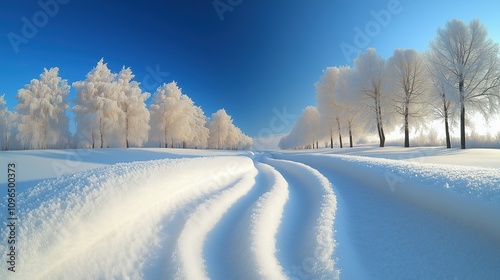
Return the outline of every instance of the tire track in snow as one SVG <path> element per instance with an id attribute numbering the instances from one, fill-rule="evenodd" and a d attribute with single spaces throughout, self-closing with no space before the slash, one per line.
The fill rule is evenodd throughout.
<path id="1" fill-rule="evenodd" d="M 414 203 L 402 196 L 404 189 L 391 188 L 384 175 L 384 165 L 371 159 L 353 158 L 319 155 L 297 155 L 275 154 L 277 157 L 304 163 L 316 168 L 334 184 L 334 188 L 339 197 L 339 215 L 342 222 L 338 225 L 339 233 L 338 264 L 344 277 L 356 279 L 365 278 L 380 279 L 498 279 L 500 275 L 498 264 L 500 260 L 500 252 L 497 245 L 474 229 L 438 213 L 431 209 L 426 209 L 425 204 Z M 425 182 L 426 173 L 419 174 Z M 413 189 L 411 179 L 406 183 Z M 426 191 L 423 185 L 421 191 Z M 404 184 L 398 187 L 405 188 Z"/>
<path id="2" fill-rule="evenodd" d="M 281 221 L 284 206 L 288 197 L 287 183 L 281 175 L 273 168 L 265 164 L 256 162 L 256 167 L 259 172 L 254 186 L 251 191 L 230 209 L 210 235 L 204 252 L 207 258 L 209 275 L 211 279 L 286 279 L 286 278 L 276 256 L 276 237 Z"/>
<path id="3" fill-rule="evenodd" d="M 235 203 L 242 197 L 247 194 L 255 183 L 255 178 L 258 170 L 254 169 L 246 172 L 241 179 L 232 186 L 222 191 L 199 205 L 193 213 L 189 216 L 181 233 L 177 241 L 177 247 L 171 259 L 177 264 L 176 279 L 208 279 L 203 257 L 203 249 L 207 235 L 213 228 L 221 218 L 231 207 Z"/>
<path id="4" fill-rule="evenodd" d="M 230 173 L 221 176 L 226 178 L 220 179 L 220 173 L 215 176 L 210 176 L 215 182 L 218 187 L 217 190 L 193 197 L 183 204 L 179 210 L 172 213 L 163 219 L 161 223 L 163 227 L 162 234 L 167 237 L 162 240 L 159 255 L 159 260 L 155 263 L 155 267 L 145 270 L 146 279 L 157 279 L 159 274 L 165 279 L 189 279 L 181 271 L 185 272 L 187 263 L 194 263 L 189 261 L 182 263 L 178 257 L 179 241 L 184 232 L 183 244 L 187 244 L 188 250 L 193 253 L 193 248 L 201 247 L 200 243 L 203 243 L 203 235 L 200 235 L 199 229 L 206 231 L 205 227 L 216 221 L 212 215 L 219 215 L 224 210 L 216 206 L 216 209 L 209 213 L 200 213 L 199 210 L 212 204 L 217 200 L 223 205 L 228 202 L 221 199 L 223 194 L 226 199 L 232 199 L 247 187 L 251 187 L 252 174 L 256 172 L 255 168 L 251 168 L 246 172 L 239 175 L 233 178 L 228 178 L 227 175 L 235 175 L 233 166 Z M 203 226 L 197 229 L 193 232 L 186 229 L 187 226 L 192 229 L 197 226 L 192 217 L 204 215 L 197 219 Z M 201 267 L 192 266 L 191 269 L 197 271 L 203 271 L 203 259 L 196 264 L 202 264 Z M 186 236 L 192 237 L 192 242 L 201 242 L 197 244 L 189 243 L 190 240 Z M 192 256 L 198 257 L 196 253 Z"/>
<path id="5" fill-rule="evenodd" d="M 163 222 L 170 220 L 172 215 L 182 213 L 185 206 L 198 199 L 202 199 L 226 187 L 228 182 L 233 181 L 254 168 L 252 160 L 246 157 L 217 157 L 176 160 L 164 160 L 119 164 L 63 176 L 57 179 L 44 182 L 20 197 L 20 227 L 18 236 L 19 268 L 15 275 L 18 279 L 103 278 L 120 278 L 141 279 L 143 270 L 147 265 L 143 257 L 155 258 L 155 249 L 165 243 L 165 236 L 161 236 Z M 4 269 L 0 273 L 1 280 L 6 278 Z M 234 168 L 227 167 L 230 162 L 234 162 Z M 167 244 L 174 236 L 167 236 Z M 1 247 L 0 252 L 5 253 L 6 247 Z"/>
<path id="6" fill-rule="evenodd" d="M 283 224 L 280 230 L 278 245 L 280 250 L 279 257 L 289 277 L 301 279 L 339 279 L 339 270 L 335 267 L 334 254 L 336 243 L 334 236 L 334 224 L 336 209 L 336 199 L 329 181 L 318 171 L 306 165 L 290 161 L 266 158 L 264 161 L 280 172 L 289 184 L 290 198 L 285 208 L 285 215 L 283 219 Z"/>

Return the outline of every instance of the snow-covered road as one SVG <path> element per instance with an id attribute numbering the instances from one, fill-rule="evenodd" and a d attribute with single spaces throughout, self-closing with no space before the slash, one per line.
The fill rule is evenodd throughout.
<path id="1" fill-rule="evenodd" d="M 409 162 L 376 158 L 326 154 L 265 152 L 261 153 L 230 153 L 207 156 L 192 155 L 188 158 L 169 158 L 113 164 L 66 174 L 43 182 L 18 194 L 18 224 L 16 246 L 16 273 L 9 272 L 4 260 L 0 273 L 0 279 L 337 279 L 500 279 L 500 173 L 498 168 L 471 167 Z M 0 242 L 0 254 L 5 257 L 9 251 L 7 242 Z M 1 206 L 0 219 L 7 222 L 4 199 Z M 7 240 L 8 230 L 2 230 L 2 240 Z"/>

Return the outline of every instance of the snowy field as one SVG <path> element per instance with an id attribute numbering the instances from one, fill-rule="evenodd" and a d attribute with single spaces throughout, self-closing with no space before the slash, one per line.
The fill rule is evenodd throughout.
<path id="1" fill-rule="evenodd" d="M 0 279 L 365 279 L 500 279 L 500 150 L 425 148 L 379 148 L 364 146 L 351 149 L 326 149 L 292 152 L 274 151 L 256 152 L 165 149 L 119 149 L 20 151 L 0 152 L 1 192 L 0 218 L 4 224 L 0 241 L 1 266 Z M 7 181 L 9 163 L 15 163 L 15 213 L 8 212 Z M 13 233 L 9 228 L 10 217 L 16 217 Z M 13 240 L 15 244 L 14 251 L 7 242 Z"/>

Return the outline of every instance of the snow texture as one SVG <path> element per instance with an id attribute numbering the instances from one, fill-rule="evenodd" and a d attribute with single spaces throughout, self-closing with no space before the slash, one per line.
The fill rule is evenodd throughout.
<path id="1" fill-rule="evenodd" d="M 9 272 L 3 264 L 0 279 L 498 279 L 500 256 L 500 175 L 497 157 L 492 157 L 490 163 L 484 160 L 483 165 L 493 167 L 463 166 L 468 162 L 479 162 L 483 150 L 468 150 L 465 156 L 458 150 L 452 150 L 448 156 L 439 155 L 441 150 L 430 148 L 411 157 L 408 150 L 396 149 L 381 150 L 366 147 L 341 152 L 353 154 L 331 154 L 331 150 L 318 150 L 314 152 L 253 152 L 156 149 L 121 149 L 106 151 L 92 150 L 80 159 L 81 164 L 72 172 L 48 176 L 42 181 L 22 169 L 58 162 L 60 154 L 78 153 L 78 150 L 58 151 L 48 157 L 50 151 L 1 152 L 1 165 L 16 158 L 20 169 L 17 206 L 18 224 L 16 246 L 16 273 Z M 0 207 L 0 218 L 6 222 L 5 196 Z M 7 242 L 0 242 L 0 254 L 4 256 L 8 253 Z M 6 240 L 8 233 L 5 226 L 0 240 Z M 428 163 L 434 160 L 445 161 L 450 164 Z M 406 160 L 393 159 L 406 153 Z M 497 149 L 489 153 L 498 156 Z"/>

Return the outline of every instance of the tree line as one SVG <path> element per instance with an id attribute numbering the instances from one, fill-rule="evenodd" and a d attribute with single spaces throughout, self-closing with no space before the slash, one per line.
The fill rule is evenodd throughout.
<path id="1" fill-rule="evenodd" d="M 152 96 L 152 101 L 148 109 L 146 102 L 152 95 L 147 92 L 143 92 L 131 69 L 123 67 L 119 73 L 113 73 L 102 58 L 87 75 L 85 80 L 74 82 L 72 85 L 76 92 L 75 105 L 71 108 L 68 100 L 70 89 L 68 82 L 60 77 L 58 68 L 45 69 L 38 79 L 34 79 L 16 94 L 18 103 L 12 112 L 8 110 L 4 95 L 0 96 L 0 147 L 4 150 L 14 149 L 83 148 L 140 147 L 149 142 L 159 147 L 230 149 L 250 149 L 254 141 L 233 124 L 233 120 L 224 109 L 220 109 L 209 118 L 205 116 L 201 107 L 195 105 L 192 99 L 183 93 L 175 81 L 170 83 L 161 85 Z M 68 111 L 73 111 L 76 130 L 74 134 L 70 133 Z"/>
<path id="2" fill-rule="evenodd" d="M 334 147 L 334 138 L 338 138 L 339 146 L 343 147 L 342 135 L 347 133 L 349 137 L 349 146 L 353 148 L 353 136 L 377 133 L 380 148 L 385 146 L 386 132 L 400 126 L 404 133 L 404 147 L 410 147 L 410 130 L 424 126 L 429 120 L 442 119 L 444 124 L 445 140 L 447 148 L 451 148 L 450 131 L 451 125 L 459 118 L 461 148 L 466 149 L 466 126 L 471 115 L 479 113 L 488 119 L 498 113 L 500 105 L 500 52 L 499 44 L 488 38 L 487 28 L 477 19 L 467 24 L 459 20 L 455 19 L 448 22 L 444 28 L 439 28 L 436 36 L 430 43 L 429 48 L 424 54 L 412 49 L 396 49 L 389 59 L 384 59 L 372 47 L 358 54 L 351 66 L 329 67 L 325 69 L 319 82 L 315 83 L 317 106 L 305 108 L 290 133 L 282 138 L 279 144 L 282 149 L 313 148 L 318 147 L 318 142 L 328 140 L 330 148 Z"/>

